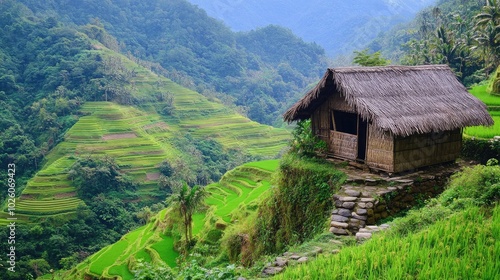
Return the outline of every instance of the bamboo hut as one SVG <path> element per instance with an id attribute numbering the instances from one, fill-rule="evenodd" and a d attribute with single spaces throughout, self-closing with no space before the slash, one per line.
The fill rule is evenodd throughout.
<path id="1" fill-rule="evenodd" d="M 328 156 L 364 163 L 373 169 L 389 172 L 399 172 L 442 163 L 455 161 L 460 153 L 462 142 L 462 129 L 467 126 L 492 125 L 493 121 L 487 110 L 485 104 L 467 92 L 466 88 L 458 81 L 449 67 L 445 65 L 417 66 L 351 67 L 328 69 L 320 82 L 284 114 L 284 120 L 290 122 L 307 119 L 311 119 L 313 133 L 328 144 Z"/>

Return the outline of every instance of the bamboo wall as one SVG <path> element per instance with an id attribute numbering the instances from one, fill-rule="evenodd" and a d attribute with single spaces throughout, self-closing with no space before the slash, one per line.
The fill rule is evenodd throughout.
<path id="1" fill-rule="evenodd" d="M 437 133 L 419 134 L 403 138 L 397 137 L 394 142 L 394 172 L 398 172 L 415 169 L 420 167 L 433 165 L 453 161 L 459 157 L 462 143 L 462 134 L 460 129 L 456 129 L 456 130 Z"/>
<path id="2" fill-rule="evenodd" d="M 355 135 L 334 131 L 330 131 L 330 137 L 329 148 L 333 153 L 337 157 L 350 160 L 356 160 L 358 149 L 357 151 L 358 145 L 357 147 L 358 142 L 357 135 Z"/>
<path id="3" fill-rule="evenodd" d="M 388 132 L 384 133 L 385 132 L 379 130 L 369 123 L 367 141 L 366 164 L 370 167 L 376 169 L 383 170 L 389 172 L 393 172 L 394 168 L 394 141 L 392 136 Z"/>

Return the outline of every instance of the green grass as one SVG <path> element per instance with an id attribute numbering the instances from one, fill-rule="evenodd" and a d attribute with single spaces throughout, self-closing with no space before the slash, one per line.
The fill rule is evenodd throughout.
<path id="1" fill-rule="evenodd" d="M 256 200 L 266 192 L 270 186 L 269 180 L 273 171 L 276 170 L 279 164 L 279 160 L 269 160 L 263 161 L 248 163 L 230 171 L 224 175 L 220 182 L 212 184 L 206 187 L 207 191 L 211 194 L 206 200 L 206 203 L 214 208 L 214 212 L 216 216 L 221 218 L 224 222 L 229 223 L 233 220 L 233 215 L 238 214 L 238 209 L 251 203 Z"/>
<path id="2" fill-rule="evenodd" d="M 487 127 L 482 126 L 468 127 L 463 131 L 467 135 L 476 137 L 481 138 L 485 138 L 489 139 L 495 136 L 500 136 L 500 96 L 492 95 L 487 92 L 487 85 L 482 85 L 474 87 L 470 91 L 471 93 L 482 101 L 488 106 L 490 114 L 494 121 L 494 125 Z"/>
<path id="3" fill-rule="evenodd" d="M 500 242 L 497 237 L 500 236 L 500 206 L 496 206 L 492 217 L 488 217 L 477 207 L 471 207 L 452 215 L 447 219 L 439 221 L 422 231 L 405 235 L 387 236 L 383 234 L 376 236 L 361 246 L 351 247 L 344 249 L 337 255 L 319 258 L 307 264 L 287 269 L 283 274 L 274 278 L 279 279 L 423 279 L 496 279 L 500 273 L 500 265 L 498 258 L 500 251 Z"/>
<path id="4" fill-rule="evenodd" d="M 158 253 L 160 257 L 165 263 L 171 267 L 177 267 L 176 260 L 179 255 L 179 253 L 174 250 L 174 240 L 171 236 L 160 235 L 162 239 L 161 241 L 154 244 L 150 247 L 153 249 Z"/>
<path id="5" fill-rule="evenodd" d="M 500 106 L 500 96 L 493 95 L 487 92 L 487 85 L 478 85 L 480 86 L 476 86 L 469 90 L 469 92 L 481 100 L 488 106 Z"/>

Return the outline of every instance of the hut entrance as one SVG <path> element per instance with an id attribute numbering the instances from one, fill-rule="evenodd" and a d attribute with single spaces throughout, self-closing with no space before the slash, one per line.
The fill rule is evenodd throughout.
<path id="1" fill-rule="evenodd" d="M 358 116 L 358 148 L 357 159 L 363 161 L 367 160 L 366 159 L 367 139 L 367 128 L 368 126 L 367 121 L 363 120 Z"/>

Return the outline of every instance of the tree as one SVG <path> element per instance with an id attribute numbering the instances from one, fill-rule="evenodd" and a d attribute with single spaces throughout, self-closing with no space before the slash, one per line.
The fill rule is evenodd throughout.
<path id="1" fill-rule="evenodd" d="M 361 66 L 384 66 L 388 65 L 392 62 L 382 57 L 380 52 L 376 52 L 372 54 L 368 54 L 368 49 L 365 49 L 361 51 L 354 51 L 355 56 L 353 60 L 353 62 Z"/>
<path id="2" fill-rule="evenodd" d="M 181 188 L 175 189 L 172 195 L 167 199 L 167 203 L 178 209 L 183 219 L 185 237 L 186 241 L 186 245 L 188 245 L 192 239 L 192 216 L 196 210 L 198 210 L 203 203 L 206 193 L 203 187 L 197 186 L 189 187 L 185 182 Z"/>
<path id="3" fill-rule="evenodd" d="M 487 0 L 486 5 L 482 8 L 482 12 L 478 14 L 474 17 L 475 21 L 474 29 L 475 33 L 474 39 L 482 52 L 482 57 L 485 62 L 485 68 L 487 73 L 488 73 L 497 66 L 500 58 L 499 54 L 500 52 L 500 1 L 496 0 Z"/>

